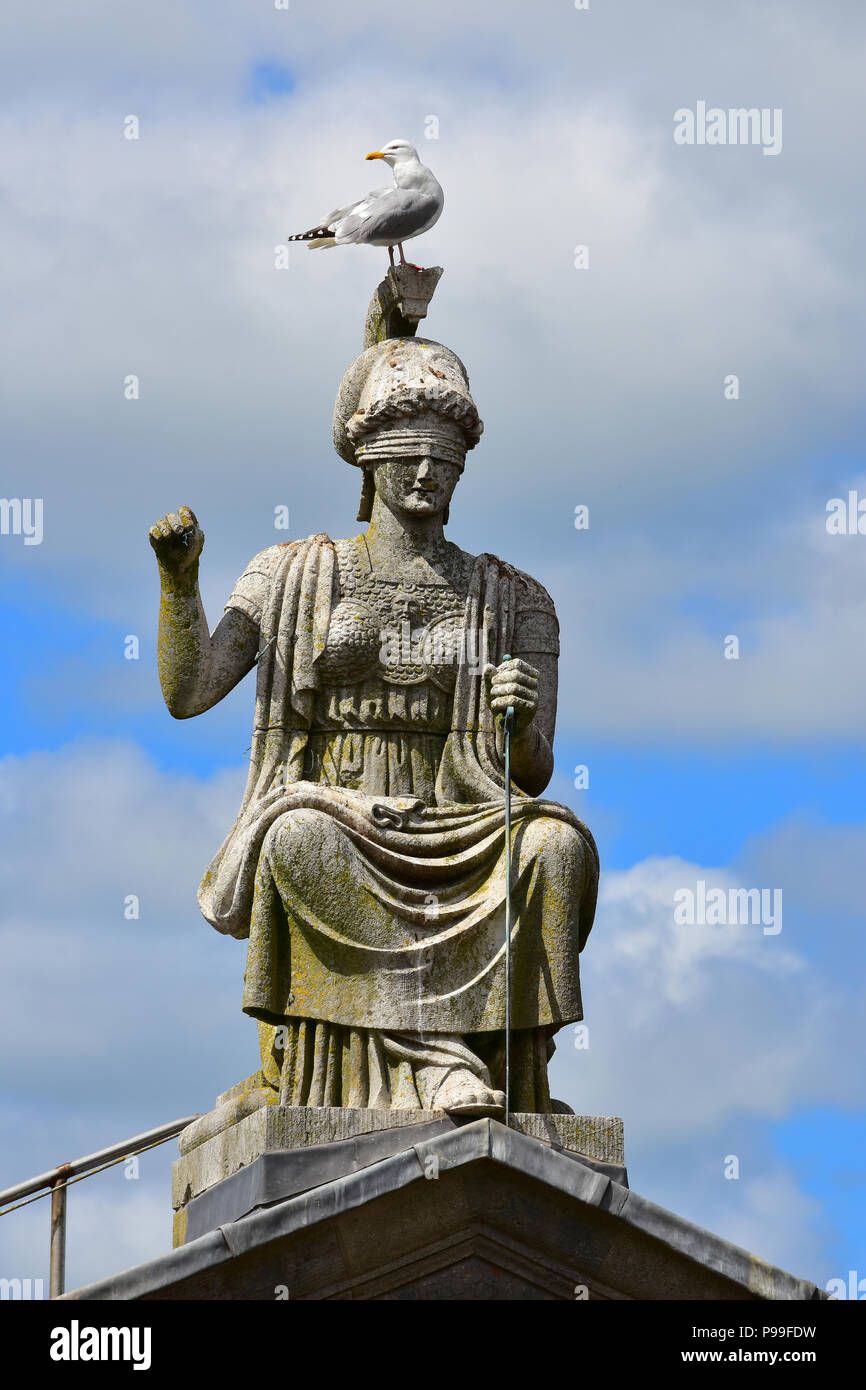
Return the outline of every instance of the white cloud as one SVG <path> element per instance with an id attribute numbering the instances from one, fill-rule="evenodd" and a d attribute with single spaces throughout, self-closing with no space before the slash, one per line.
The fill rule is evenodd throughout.
<path id="1" fill-rule="evenodd" d="M 564 595 L 560 720 L 595 733 L 623 735 L 628 739 L 676 738 L 707 746 L 731 737 L 760 738 L 775 744 L 862 737 L 861 693 L 866 687 L 866 649 L 860 637 L 866 620 L 866 599 L 861 582 L 865 537 L 827 535 L 825 502 L 840 491 L 809 486 L 803 497 L 793 498 L 790 487 L 779 491 L 776 515 L 745 515 L 739 527 L 704 535 L 684 519 L 679 536 L 623 530 L 599 508 L 596 533 L 574 532 L 571 566 L 581 565 L 577 590 L 572 567 L 561 561 L 549 581 L 553 593 Z M 725 641 L 729 634 L 739 639 L 739 660 L 725 658 Z M 855 475 L 849 485 L 866 498 L 866 479 Z"/>
<path id="2" fill-rule="evenodd" d="M 787 938 L 784 927 L 779 935 L 764 935 L 760 925 L 677 925 L 674 920 L 674 893 L 703 879 L 708 887 L 776 887 L 759 855 L 752 854 L 746 878 L 741 870 L 707 867 L 675 859 L 647 859 L 626 871 L 603 874 L 597 919 L 583 959 L 584 1003 L 592 1043 L 587 1051 L 576 1050 L 568 1029 L 559 1035 L 570 1103 L 589 1113 L 620 1113 L 645 1147 L 708 1132 L 735 1117 L 780 1117 L 794 1107 L 817 1103 L 856 1103 L 858 1078 L 853 1056 L 840 1067 L 846 1036 L 862 1004 L 857 994 L 846 992 L 824 966 L 807 959 Z"/>
<path id="3" fill-rule="evenodd" d="M 472 111 L 472 136 L 428 151 L 448 187 L 448 209 L 427 250 L 448 267 L 429 325 L 464 354 L 488 428 L 458 493 L 450 535 L 468 549 L 493 549 L 540 575 L 558 599 L 564 634 L 563 721 L 603 731 L 711 736 L 722 729 L 794 738 L 831 730 L 859 737 L 863 606 L 852 594 L 860 538 L 822 538 L 825 496 L 797 478 L 805 449 L 830 444 L 860 398 L 849 344 L 836 326 L 849 287 L 842 266 L 815 240 L 812 209 L 779 224 L 767 213 L 700 203 L 681 215 L 689 184 L 630 116 L 550 99 L 524 111 L 489 96 Z M 9 467 L 8 492 L 45 495 L 45 544 L 28 550 L 6 538 L 0 557 L 63 596 L 148 635 L 154 626 L 155 578 L 145 531 L 157 514 L 186 500 L 195 506 L 208 535 L 202 581 L 212 619 L 250 555 L 275 539 L 273 508 L 289 505 L 292 533 L 353 534 L 358 478 L 331 454 L 328 419 L 339 376 L 356 349 L 363 308 L 382 261 L 361 247 L 317 257 L 295 248 L 289 273 L 272 269 L 273 246 L 293 227 L 367 176 L 337 118 L 312 121 L 312 94 L 285 109 L 156 118 L 137 145 L 104 120 L 47 116 L 11 136 L 5 225 L 14 251 L 7 364 L 21 444 Z M 720 612 L 718 632 L 683 614 L 682 604 L 707 594 Z M 742 618 L 742 660 L 722 662 L 728 609 Z M 572 245 L 583 238 L 596 247 L 591 273 L 571 269 Z M 743 400 L 722 402 L 721 378 L 734 365 L 743 375 Z M 805 354 L 794 321 L 806 312 L 821 350 Z M 124 402 L 121 382 L 129 370 L 141 377 L 141 400 Z M 591 532 L 573 531 L 575 501 L 591 503 Z M 488 220 L 496 207 L 508 208 L 508 234 Z M 771 492 L 786 457 L 795 472 Z M 828 691 L 820 675 L 830 664 L 840 673 Z M 712 485 L 720 502 L 708 510 L 701 493 Z M 808 371 L 812 394 L 794 390 Z M 475 147 L 490 151 L 479 169 Z"/>
<path id="4" fill-rule="evenodd" d="M 72 1098 L 102 1135 L 69 1133 L 67 1146 L 83 1153 L 173 1117 L 208 1107 L 225 1084 L 225 1068 L 236 1068 L 239 1079 L 253 1069 L 257 1055 L 255 1028 L 240 1012 L 244 948 L 217 935 L 201 920 L 194 897 L 199 879 L 234 818 L 242 790 L 243 772 L 218 774 L 206 782 L 162 772 L 133 745 L 93 739 L 55 752 L 5 759 L 0 766 L 0 831 L 5 849 L 0 868 L 1 930 L 7 987 L 2 1018 L 4 1092 L 9 1103 L 27 1106 L 35 1091 L 52 1112 Z M 59 1134 L 33 1171 L 46 1167 L 62 1144 Z M 126 918 L 124 908 L 129 894 L 139 898 L 139 918 Z M 61 1112 L 60 1130 L 74 1122 L 74 1112 Z"/>
<path id="5" fill-rule="evenodd" d="M 821 68 L 780 10 L 749 18 L 749 46 L 709 43 L 706 25 L 730 39 L 740 16 L 691 18 L 688 6 L 674 7 L 664 24 L 632 5 L 625 31 L 602 14 L 536 17 L 516 4 L 470 21 L 445 5 L 433 36 L 419 16 L 382 4 L 335 18 L 247 16 L 199 25 L 162 6 L 142 17 L 96 5 L 84 25 L 9 24 L 10 68 L 28 42 L 39 46 L 46 81 L 37 107 L 13 85 L 4 134 L 7 334 L 10 425 L 18 433 L 8 490 L 46 496 L 46 540 L 38 552 L 5 546 L 1 557 L 46 583 L 62 572 L 65 593 L 141 627 L 153 605 L 145 530 L 155 514 L 186 499 L 198 508 L 207 532 L 206 581 L 220 597 L 253 552 L 273 538 L 273 505 L 288 502 L 294 531 L 353 532 L 357 481 L 331 453 L 328 419 L 338 380 L 358 346 L 363 311 L 385 255 L 361 249 L 314 255 L 295 247 L 290 272 L 273 270 L 273 245 L 370 179 L 360 153 L 381 131 L 382 94 L 367 83 L 366 45 L 375 44 L 396 75 L 389 119 L 416 136 L 446 185 L 447 212 L 417 254 L 447 266 L 428 326 L 465 356 L 488 430 L 463 483 L 452 534 L 471 549 L 486 546 L 561 579 L 563 603 L 578 576 L 569 519 L 575 500 L 591 501 L 612 550 L 632 544 L 621 528 L 642 525 L 647 567 L 667 571 L 674 597 L 703 582 L 702 549 L 718 527 L 702 503 L 708 485 L 718 492 L 726 518 L 767 508 L 759 489 L 787 468 L 786 487 L 796 489 L 809 451 L 851 440 L 859 397 L 852 273 L 859 250 L 838 234 L 859 211 L 816 183 L 844 161 L 852 97 L 844 84 L 861 32 L 836 32 L 802 5 L 797 14 L 822 47 Z M 669 116 L 688 88 L 757 80 L 764 57 L 790 89 L 793 132 L 779 161 L 748 151 L 677 150 L 670 139 Z M 159 103 L 141 85 L 142 139 L 124 141 L 120 123 L 133 96 L 69 108 L 51 84 L 53 54 L 105 78 L 105 45 L 117 42 L 124 60 L 169 88 Z M 264 107 L 242 105 L 243 79 L 269 51 L 301 73 L 290 100 Z M 423 115 L 430 101 L 442 114 L 442 139 L 422 142 Z M 742 374 L 742 400 L 723 403 L 720 381 L 732 369 Z M 677 519 L 685 512 L 694 541 L 677 570 Z M 809 52 L 808 77 L 835 101 L 805 100 L 798 82 Z M 141 375 L 141 400 L 123 402 L 121 380 L 131 370 Z M 591 272 L 571 268 L 575 243 L 591 244 Z M 654 59 L 628 71 L 622 56 L 645 44 Z M 628 562 L 621 571 L 625 596 L 644 579 Z M 675 632 L 673 656 L 689 661 L 689 633 Z M 600 591 L 615 581 L 602 563 L 590 579 Z M 798 559 L 793 540 L 779 556 L 789 568 Z M 402 47 L 422 28 L 426 46 Z"/>
<path id="6" fill-rule="evenodd" d="M 772 1124 L 816 1108 L 856 1108 L 862 1095 L 862 1060 L 852 1043 L 864 1003 L 862 985 L 837 967 L 845 942 L 824 939 L 820 961 L 807 958 L 787 933 L 765 937 L 757 926 L 679 926 L 673 921 L 674 893 L 703 879 L 709 887 L 776 886 L 782 865 L 772 835 L 753 844 L 746 866 L 714 868 L 672 858 L 644 860 L 626 871 L 604 873 L 596 922 L 581 962 L 589 1048 L 578 1047 L 579 1036 L 570 1027 L 560 1031 L 551 1072 L 551 1089 L 580 1113 L 620 1115 L 624 1120 L 626 1157 L 632 1185 L 645 1196 L 794 1273 L 822 1282 L 833 1273 L 833 1241 L 840 1237 L 818 1197 L 808 1196 L 772 1147 Z M 742 1163 L 738 1181 L 725 1180 L 725 1159 L 733 1153 Z M 802 867 L 803 876 L 820 855 L 820 841 Z M 819 904 L 810 902 L 811 925 L 822 920 Z M 850 883 L 858 848 L 843 870 Z"/>

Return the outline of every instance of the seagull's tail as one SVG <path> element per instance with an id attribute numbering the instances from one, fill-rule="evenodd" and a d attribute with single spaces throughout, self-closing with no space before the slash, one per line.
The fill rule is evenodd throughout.
<path id="1" fill-rule="evenodd" d="M 332 228 L 320 225 L 303 233 L 291 235 L 286 239 L 290 242 L 297 241 L 306 241 L 309 245 L 308 249 L 328 248 L 336 246 L 337 243 L 332 234 Z"/>

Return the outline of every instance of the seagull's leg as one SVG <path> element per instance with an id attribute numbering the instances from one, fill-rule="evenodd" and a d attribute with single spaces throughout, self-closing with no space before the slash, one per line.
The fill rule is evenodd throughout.
<path id="1" fill-rule="evenodd" d="M 417 264 L 406 261 L 403 250 L 402 244 L 398 242 L 398 247 L 400 255 L 400 260 L 401 264 L 417 270 L 423 270 L 424 268 Z"/>
<path id="2" fill-rule="evenodd" d="M 389 246 L 388 249 L 389 255 L 390 265 L 393 269 L 395 263 L 394 261 L 393 246 Z M 401 256 L 402 254 L 402 247 L 401 249 Z"/>

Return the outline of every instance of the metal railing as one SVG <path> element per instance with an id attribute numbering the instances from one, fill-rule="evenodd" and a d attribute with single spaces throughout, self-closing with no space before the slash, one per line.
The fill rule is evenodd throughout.
<path id="1" fill-rule="evenodd" d="M 66 1192 L 69 1185 L 137 1154 L 158 1146 L 175 1136 L 200 1116 L 196 1114 L 165 1124 L 91 1154 L 64 1164 L 0 1192 L 0 1217 L 51 1193 L 49 1298 L 56 1298 L 65 1291 L 66 1215 Z"/>

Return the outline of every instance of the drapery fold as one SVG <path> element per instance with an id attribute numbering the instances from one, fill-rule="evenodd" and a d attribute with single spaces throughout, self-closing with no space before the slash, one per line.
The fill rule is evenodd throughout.
<path id="1" fill-rule="evenodd" d="M 281 1031 L 280 1044 L 274 1049 L 272 1033 L 267 1040 L 273 1057 L 272 1084 L 282 1105 L 384 1109 L 435 1109 L 440 1087 L 451 1070 L 465 1066 L 491 1087 L 502 1090 L 505 1083 L 504 1046 L 498 1035 L 476 1035 L 466 1039 L 444 1036 L 420 1038 L 413 1035 L 385 1033 L 379 1030 L 351 1029 L 318 1020 L 292 1019 Z M 556 1046 L 543 1030 L 516 1031 L 512 1037 L 512 1096 L 515 1111 L 550 1112 L 551 1105 L 546 1065 Z"/>
<path id="2" fill-rule="evenodd" d="M 316 696 L 322 688 L 315 664 L 324 647 L 335 594 L 336 554 L 333 542 L 323 534 L 285 545 L 285 557 L 276 571 L 262 616 L 260 654 L 257 665 L 256 710 L 248 777 L 239 815 L 202 879 L 197 898 L 204 917 L 218 931 L 241 938 L 248 937 L 256 866 L 264 835 L 282 809 L 305 803 L 326 810 L 332 799 L 339 806 L 343 789 L 322 787 L 304 794 L 312 799 L 299 803 L 291 788 L 304 779 L 304 759 Z M 514 624 L 515 583 L 513 570 L 493 555 L 479 555 L 473 567 L 466 602 L 465 631 L 477 635 L 465 644 L 457 670 L 451 731 L 446 738 L 435 786 L 435 804 L 473 806 L 504 799 L 504 773 L 497 748 L 495 722 L 483 693 L 481 673 L 486 662 L 497 665 L 510 650 Z M 562 806 L 555 813 L 574 823 L 596 851 L 587 828 Z M 533 801 L 512 783 L 512 804 Z M 279 771 L 280 786 L 272 786 Z"/>
<path id="3" fill-rule="evenodd" d="M 498 1081 L 504 1012 L 504 902 L 508 854 L 511 858 L 513 983 L 512 1025 L 521 1040 L 513 1079 L 527 1109 L 548 1110 L 546 1050 L 555 1029 L 582 1018 L 578 958 L 594 918 L 599 858 L 591 834 L 573 812 L 558 803 L 528 797 L 512 783 L 512 844 L 506 847 L 504 831 L 504 770 L 482 681 L 485 664 L 499 665 L 512 650 L 515 625 L 516 572 L 492 555 L 477 556 L 470 574 L 450 725 L 435 769 L 427 752 L 412 795 L 394 796 L 388 760 L 365 758 L 358 785 L 330 785 L 320 777 L 341 733 L 317 731 L 314 716 L 329 699 L 318 665 L 340 589 L 336 547 L 326 535 L 317 535 L 284 546 L 262 610 L 255 721 L 248 778 L 238 817 L 202 879 L 198 899 L 204 917 L 220 932 L 249 939 L 243 1008 L 263 1026 L 263 1059 L 274 1030 L 289 1032 L 281 1063 L 284 1104 L 423 1105 L 448 1071 L 448 1048 L 469 1048 L 467 1066 Z M 349 725 L 345 736 L 379 737 Z"/>

